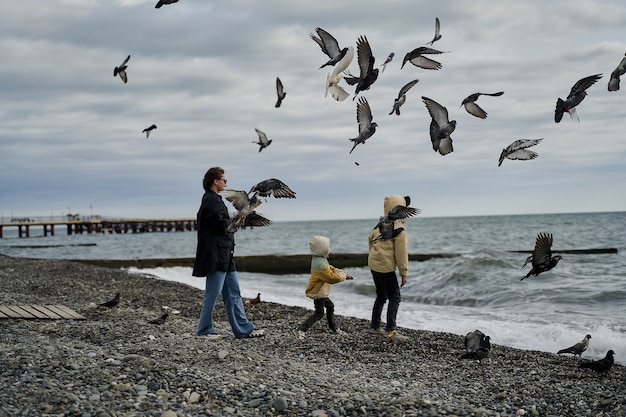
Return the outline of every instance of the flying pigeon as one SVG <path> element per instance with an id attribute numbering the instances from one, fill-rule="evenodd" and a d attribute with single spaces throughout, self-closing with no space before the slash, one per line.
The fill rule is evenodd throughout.
<path id="1" fill-rule="evenodd" d="M 258 136 L 258 141 L 256 142 L 251 142 L 259 145 L 259 152 L 260 152 L 265 148 L 269 146 L 272 142 L 272 140 L 267 138 L 266 134 L 264 132 L 257 128 L 255 128 L 255 130 Z"/>
<path id="2" fill-rule="evenodd" d="M 522 281 L 532 275 L 536 276 L 543 272 L 549 271 L 555 267 L 562 258 L 560 255 L 552 256 L 551 248 L 553 243 L 553 238 L 552 234 L 539 233 L 536 239 L 535 247 L 532 253 L 532 267 L 528 274 L 521 278 Z"/>
<path id="3" fill-rule="evenodd" d="M 295 193 L 283 182 L 275 178 L 271 178 L 260 182 L 252 187 L 250 191 L 247 192 L 240 190 L 227 189 L 221 192 L 227 200 L 234 206 L 237 212 L 231 222 L 230 231 L 234 233 L 240 228 L 253 227 L 262 227 L 271 224 L 270 220 L 255 212 L 255 210 L 262 202 L 259 197 L 264 197 L 273 196 L 276 198 L 295 198 Z"/>
<path id="4" fill-rule="evenodd" d="M 401 228 L 394 229 L 394 224 L 396 221 L 412 217 L 420 213 L 420 210 L 415 208 L 401 205 L 397 205 L 392 208 L 385 216 L 381 216 L 374 229 L 378 228 L 380 234 L 372 241 L 383 240 L 388 240 L 395 237 L 405 229 Z M 405 197 L 406 200 L 410 202 L 410 198 Z"/>
<path id="5" fill-rule="evenodd" d="M 512 160 L 529 160 L 534 159 L 539 155 L 534 152 L 527 149 L 526 148 L 539 144 L 544 138 L 539 139 L 520 139 L 513 142 L 505 148 L 501 152 L 499 159 L 498 167 L 500 167 L 505 158 Z"/>
<path id="6" fill-rule="evenodd" d="M 451 135 L 457 125 L 455 120 L 449 121 L 447 109 L 431 99 L 423 96 L 421 96 L 432 119 L 430 125 L 430 134 L 433 150 L 443 155 L 453 152 L 453 148 Z"/>
<path id="7" fill-rule="evenodd" d="M 581 356 L 584 351 L 588 348 L 589 340 L 590 338 L 591 340 L 591 335 L 587 334 L 581 341 L 568 348 L 562 349 L 557 352 L 557 354 L 562 354 L 567 353 L 572 354 L 575 356 L 577 355 Z"/>
<path id="8" fill-rule="evenodd" d="M 286 91 L 285 93 L 283 85 L 281 81 L 277 76 L 276 81 L 276 85 L 277 101 L 275 105 L 276 108 L 279 108 L 281 105 L 286 96 Z"/>
<path id="9" fill-rule="evenodd" d="M 611 74 L 610 79 L 608 85 L 608 91 L 618 91 L 620 88 L 620 76 L 626 74 L 626 53 L 625 56 L 620 62 L 616 68 Z"/>
<path id="10" fill-rule="evenodd" d="M 312 39 L 319 45 L 322 50 L 330 59 L 324 64 L 320 68 L 320 69 L 328 65 L 333 66 L 342 59 L 345 54 L 347 53 L 348 49 L 347 47 L 340 49 L 339 45 L 336 39 L 326 31 L 318 27 L 317 26 L 316 32 L 319 37 L 315 36 L 314 34 L 310 34 L 311 39 Z"/>
<path id="11" fill-rule="evenodd" d="M 381 68 L 381 73 L 384 72 L 385 69 L 387 65 L 388 64 L 392 61 L 394 56 L 395 56 L 394 52 L 391 52 L 388 56 L 384 63 L 381 65 L 382 69 Z"/>
<path id="12" fill-rule="evenodd" d="M 421 46 L 407 53 L 404 58 L 401 68 L 401 70 L 408 61 L 415 66 L 421 68 L 431 70 L 438 70 L 442 68 L 442 64 L 423 55 L 430 54 L 441 54 L 446 52 L 430 48 Z"/>
<path id="13" fill-rule="evenodd" d="M 168 313 L 164 313 L 159 317 L 148 321 L 149 324 L 161 325 L 165 323 L 166 320 L 169 315 Z"/>
<path id="14" fill-rule="evenodd" d="M 598 74 L 590 76 L 581 79 L 575 83 L 565 101 L 559 98 L 557 100 L 554 119 L 556 123 L 560 122 L 565 111 L 568 112 L 573 120 L 579 120 L 576 110 L 576 106 L 582 102 L 587 94 L 586 91 L 589 87 L 596 83 L 602 76 L 602 74 Z"/>
<path id="15" fill-rule="evenodd" d="M 440 34 L 440 22 L 438 17 L 436 17 L 435 24 L 435 33 L 434 38 L 426 45 L 431 45 L 431 47 L 433 43 L 438 40 L 441 39 L 442 36 Z"/>
<path id="16" fill-rule="evenodd" d="M 609 371 L 612 367 L 614 363 L 614 350 L 609 350 L 604 358 L 595 361 L 581 362 L 578 367 L 584 368 L 588 368 L 593 370 L 599 373 L 605 373 Z"/>
<path id="17" fill-rule="evenodd" d="M 125 83 L 127 83 L 127 73 L 126 75 L 127 64 L 130 58 L 129 54 L 128 57 L 124 60 L 120 66 L 114 68 L 114 77 L 118 75 L 119 75 L 120 79 Z"/>
<path id="18" fill-rule="evenodd" d="M 481 364 L 483 359 L 487 358 L 490 352 L 491 345 L 490 342 L 490 336 L 486 336 L 481 330 L 477 330 L 468 333 L 464 338 L 465 351 L 461 352 L 460 359 L 472 359 L 479 360 Z"/>
<path id="19" fill-rule="evenodd" d="M 142 133 L 145 133 L 146 135 L 146 139 L 148 139 L 151 131 L 158 128 L 157 127 L 155 124 L 152 124 L 152 125 L 142 131 Z"/>
<path id="20" fill-rule="evenodd" d="M 375 60 L 369 42 L 365 36 L 360 36 L 357 41 L 357 59 L 360 71 L 359 77 L 356 77 L 347 72 L 344 77 L 346 81 L 349 85 L 356 85 L 355 94 L 354 92 L 353 100 L 355 99 L 359 92 L 364 91 L 369 89 L 377 79 L 379 74 L 379 69 L 374 67 Z"/>
<path id="21" fill-rule="evenodd" d="M 493 93 L 480 93 L 480 92 L 472 94 L 464 99 L 461 104 L 461 106 L 465 106 L 466 111 L 470 114 L 479 118 L 484 119 L 487 117 L 487 113 L 480 107 L 476 104 L 476 100 L 478 99 L 480 95 L 495 96 L 500 96 L 504 94 L 504 91 Z"/>
<path id="22" fill-rule="evenodd" d="M 376 132 L 377 124 L 378 123 L 372 122 L 372 116 L 369 104 L 365 97 L 360 97 L 357 106 L 356 116 L 358 124 L 358 129 L 359 133 L 357 137 L 349 139 L 351 141 L 355 143 L 349 153 L 351 154 L 358 144 L 364 143 L 369 138 Z"/>
<path id="23" fill-rule="evenodd" d="M 394 101 L 393 107 L 389 115 L 393 114 L 395 112 L 399 117 L 400 113 L 400 107 L 405 103 L 406 99 L 406 94 L 420 79 L 416 79 L 411 81 L 403 86 L 400 90 L 397 97 Z"/>
<path id="24" fill-rule="evenodd" d="M 331 72 L 327 75 L 325 97 L 330 93 L 332 98 L 333 98 L 337 101 L 344 101 L 349 95 L 343 87 L 339 86 L 339 82 L 343 79 L 343 73 L 348 67 L 352 61 L 354 56 L 354 49 L 350 46 L 342 59 L 336 64 Z"/>
<path id="25" fill-rule="evenodd" d="M 156 3 L 155 8 L 159 9 L 160 8 L 164 5 L 174 4 L 175 3 L 179 1 L 177 0 L 158 0 L 157 5 Z"/>
<path id="26" fill-rule="evenodd" d="M 120 300 L 120 294 L 121 293 L 117 292 L 114 297 L 114 298 L 110 300 L 99 304 L 99 306 L 110 308 L 114 307 L 118 305 Z"/>

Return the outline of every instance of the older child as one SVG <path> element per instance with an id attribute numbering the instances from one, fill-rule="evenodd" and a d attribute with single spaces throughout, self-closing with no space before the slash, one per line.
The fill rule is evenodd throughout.
<path id="1" fill-rule="evenodd" d="M 331 285 L 340 282 L 353 279 L 352 276 L 344 271 L 329 264 L 328 259 L 330 252 L 330 242 L 329 238 L 322 236 L 314 236 L 309 243 L 310 251 L 312 255 L 311 264 L 311 273 L 307 287 L 305 292 L 306 296 L 314 300 L 315 313 L 306 319 L 297 329 L 301 336 L 315 323 L 323 318 L 325 309 L 329 329 L 334 333 L 339 333 L 336 323 L 334 313 L 334 303 L 328 298 L 331 290 Z"/>

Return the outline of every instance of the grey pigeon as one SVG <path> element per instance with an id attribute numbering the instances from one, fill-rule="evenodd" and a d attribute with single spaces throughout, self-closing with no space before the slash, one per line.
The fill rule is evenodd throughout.
<path id="1" fill-rule="evenodd" d="M 501 152 L 499 159 L 498 167 L 500 167 L 505 158 L 512 160 L 529 160 L 534 159 L 539 155 L 534 152 L 527 149 L 526 148 L 539 144 L 544 138 L 539 139 L 520 139 L 513 142 L 505 148 Z"/>
<path id="2" fill-rule="evenodd" d="M 536 239 L 535 247 L 532 253 L 532 267 L 526 276 L 522 277 L 521 280 L 524 280 L 532 275 L 536 276 L 543 272 L 549 271 L 555 267 L 562 258 L 560 255 L 552 256 L 552 252 L 551 248 L 553 243 L 553 238 L 552 234 L 539 233 Z"/>
<path id="3" fill-rule="evenodd" d="M 158 0 L 157 4 L 155 6 L 156 9 L 158 9 L 165 5 L 173 4 L 179 1 L 177 0 Z"/>
<path id="4" fill-rule="evenodd" d="M 164 324 L 169 315 L 168 313 L 164 313 L 159 317 L 148 321 L 149 324 L 161 325 Z"/>
<path id="5" fill-rule="evenodd" d="M 320 69 L 328 65 L 333 66 L 342 59 L 348 50 L 348 47 L 340 48 L 338 43 L 336 39 L 329 33 L 323 29 L 318 27 L 315 29 L 318 36 L 313 35 L 315 34 L 310 34 L 311 39 L 312 39 L 319 45 L 322 50 L 330 59 L 320 67 Z"/>
<path id="6" fill-rule="evenodd" d="M 453 152 L 453 148 L 451 135 L 457 125 L 455 120 L 449 121 L 447 109 L 431 99 L 423 96 L 421 96 L 431 117 L 432 118 L 429 129 L 433 150 L 443 155 Z"/>
<path id="7" fill-rule="evenodd" d="M 435 24 L 435 34 L 433 38 L 430 42 L 427 43 L 427 45 L 431 45 L 442 37 L 440 34 L 440 22 L 438 17 L 436 17 Z"/>
<path id="8" fill-rule="evenodd" d="M 565 112 L 569 113 L 572 120 L 579 120 L 576 110 L 576 108 L 584 99 L 587 94 L 586 90 L 602 78 L 602 74 L 597 74 L 580 79 L 575 83 L 565 101 L 559 98 L 557 100 L 554 119 L 556 123 L 560 122 Z"/>
<path id="9" fill-rule="evenodd" d="M 331 72 L 327 75 L 325 97 L 330 93 L 332 98 L 333 98 L 337 101 L 343 101 L 350 95 L 344 88 L 339 85 L 339 83 L 343 78 L 343 72 L 348 68 L 354 57 L 354 49 L 350 46 L 342 59 L 336 64 Z"/>
<path id="10" fill-rule="evenodd" d="M 568 348 L 562 349 L 557 352 L 557 354 L 563 354 L 565 353 L 572 354 L 575 356 L 577 355 L 581 356 L 584 351 L 588 349 L 589 339 L 591 339 L 591 335 L 587 334 L 581 341 Z"/>
<path id="11" fill-rule="evenodd" d="M 394 52 L 391 52 L 388 56 L 384 63 L 381 65 L 382 69 L 381 68 L 381 73 L 384 72 L 385 69 L 387 65 L 388 64 L 392 61 L 394 56 L 395 56 Z"/>
<path id="12" fill-rule="evenodd" d="M 272 143 L 272 140 L 267 138 L 267 136 L 264 132 L 257 128 L 255 128 L 255 130 L 258 136 L 258 141 L 256 142 L 251 142 L 259 145 L 259 152 L 260 152 L 267 147 Z"/>
<path id="13" fill-rule="evenodd" d="M 467 97 L 462 101 L 461 106 L 464 106 L 468 113 L 479 118 L 484 119 L 487 117 L 487 113 L 479 106 L 476 103 L 476 102 L 480 95 L 495 96 L 500 96 L 504 94 L 504 91 L 493 93 L 480 93 L 480 92 L 472 94 Z"/>
<path id="14" fill-rule="evenodd" d="M 127 83 L 127 75 L 126 71 L 128 62 L 130 58 L 129 54 L 125 60 L 124 60 L 120 66 L 116 66 L 114 69 L 114 77 L 119 75 L 120 79 L 125 83 Z"/>
<path id="15" fill-rule="evenodd" d="M 608 91 L 618 91 L 620 88 L 620 76 L 626 74 L 626 53 L 625 56 L 620 62 L 616 68 L 611 74 L 610 79 L 608 85 Z"/>
<path id="16" fill-rule="evenodd" d="M 376 132 L 377 124 L 378 123 L 372 122 L 372 116 L 369 104 L 365 97 L 360 97 L 357 106 L 356 116 L 358 125 L 358 131 L 359 133 L 357 137 L 349 139 L 351 141 L 355 143 L 349 153 L 351 154 L 358 144 L 363 144 Z"/>
<path id="17" fill-rule="evenodd" d="M 357 59 L 360 72 L 358 77 L 352 76 L 348 71 L 344 77 L 344 78 L 349 85 L 356 85 L 355 94 L 354 92 L 353 101 L 359 93 L 359 92 L 367 90 L 372 86 L 377 79 L 379 74 L 379 69 L 374 67 L 375 60 L 369 42 L 365 36 L 360 36 L 357 41 Z"/>
<path id="18" fill-rule="evenodd" d="M 281 106 L 282 102 L 285 98 L 286 97 L 286 93 L 284 89 L 283 85 L 281 81 L 277 76 L 276 81 L 276 86 L 277 100 L 274 107 L 278 108 Z"/>
<path id="19" fill-rule="evenodd" d="M 609 371 L 612 367 L 614 363 L 614 350 L 609 350 L 604 358 L 595 361 L 581 362 L 579 365 L 580 368 L 588 368 L 593 370 L 599 373 L 605 373 Z"/>
<path id="20" fill-rule="evenodd" d="M 276 198 L 295 198 L 295 193 L 283 182 L 275 178 L 271 178 L 260 182 L 252 187 L 249 192 L 239 190 L 227 189 L 221 192 L 224 196 L 235 208 L 237 212 L 231 221 L 230 231 L 234 233 L 240 228 L 253 227 L 261 227 L 266 226 L 272 223 L 270 220 L 257 213 L 255 209 L 263 203 L 259 197 L 273 196 Z"/>
<path id="21" fill-rule="evenodd" d="M 154 124 L 152 124 L 152 125 L 143 130 L 142 133 L 146 133 L 146 139 L 148 139 L 150 134 L 152 130 L 157 129 L 157 126 Z"/>
<path id="22" fill-rule="evenodd" d="M 438 70 L 442 68 L 442 64 L 423 55 L 432 54 L 441 54 L 446 52 L 440 51 L 432 48 L 426 47 L 421 46 L 412 50 L 405 55 L 401 68 L 401 70 L 408 61 L 415 66 L 421 68 L 431 70 Z"/>
<path id="23" fill-rule="evenodd" d="M 393 114 L 395 112 L 399 117 L 400 113 L 400 107 L 405 103 L 406 99 L 406 94 L 420 79 L 416 79 L 409 82 L 402 87 L 399 92 L 397 98 L 394 99 L 393 107 L 389 115 Z"/>
<path id="24" fill-rule="evenodd" d="M 469 332 L 464 338 L 464 343 L 465 349 L 460 356 L 461 359 L 470 359 L 479 360 L 482 365 L 483 359 L 487 358 L 490 352 L 491 345 L 490 342 L 490 336 L 488 336 L 479 330 Z"/>
<path id="25" fill-rule="evenodd" d="M 110 308 L 114 307 L 118 305 L 120 300 L 120 292 L 117 292 L 114 297 L 114 298 L 110 300 L 99 304 L 99 306 Z"/>
<path id="26" fill-rule="evenodd" d="M 395 223 L 397 220 L 401 220 L 409 218 L 419 214 L 420 210 L 415 208 L 401 205 L 397 205 L 392 208 L 385 216 L 381 216 L 374 229 L 378 228 L 380 234 L 372 241 L 383 240 L 388 240 L 395 237 L 405 229 L 403 228 L 394 228 Z M 410 197 L 405 197 L 406 201 L 410 202 Z"/>

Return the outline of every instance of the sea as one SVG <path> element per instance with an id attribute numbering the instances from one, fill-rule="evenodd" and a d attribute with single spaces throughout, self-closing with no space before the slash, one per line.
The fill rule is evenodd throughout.
<path id="1" fill-rule="evenodd" d="M 583 356 L 591 359 L 602 358 L 609 349 L 614 349 L 616 362 L 626 364 L 626 212 L 547 214 L 458 217 L 414 217 L 405 222 L 410 254 L 453 254 L 457 256 L 410 262 L 408 282 L 401 290 L 402 299 L 397 319 L 399 327 L 458 333 L 461 347 L 463 334 L 478 329 L 490 336 L 492 343 L 528 350 L 554 352 L 578 342 L 588 333 L 592 336 L 588 349 Z M 195 256 L 196 233 L 192 231 L 115 234 L 66 234 L 64 228 L 57 228 L 56 236 L 38 236 L 37 228 L 31 228 L 31 238 L 18 238 L 16 228 L 6 227 L 0 243 L 0 254 L 18 257 L 64 259 L 112 259 L 187 258 Z M 236 235 L 236 256 L 309 254 L 308 243 L 311 236 L 322 235 L 331 238 L 331 253 L 367 253 L 367 237 L 378 219 L 276 222 L 267 227 L 239 230 Z M 312 308 L 314 303 L 303 294 L 308 281 L 308 274 L 279 275 L 238 272 L 243 297 L 253 297 L 260 293 L 263 301 Z M 369 319 L 375 295 L 375 288 L 368 267 L 346 269 L 355 279 L 334 285 L 331 294 L 338 315 Z M 539 233 L 550 233 L 554 236 L 553 254 L 570 250 L 615 248 L 618 253 L 566 253 L 555 269 L 521 281 L 531 266 L 522 267 Z M 191 268 L 185 267 L 129 269 L 132 274 L 147 274 L 163 280 L 175 281 L 203 289 L 205 279 L 191 276 Z M 294 328 L 299 324 L 294 317 Z"/>

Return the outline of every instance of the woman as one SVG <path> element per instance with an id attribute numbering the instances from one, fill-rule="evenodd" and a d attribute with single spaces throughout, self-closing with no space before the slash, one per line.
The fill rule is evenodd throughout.
<path id="1" fill-rule="evenodd" d="M 203 180 L 203 187 L 205 191 L 200 208 L 197 215 L 197 250 L 192 276 L 206 277 L 206 285 L 201 313 L 197 331 L 197 336 L 209 336 L 217 337 L 213 322 L 213 313 L 216 302 L 221 292 L 229 323 L 236 338 L 263 336 L 263 330 L 256 330 L 253 324 L 247 319 L 240 291 L 234 260 L 234 234 L 229 231 L 230 221 L 228 210 L 219 193 L 226 188 L 227 181 L 224 175 L 224 170 L 219 167 L 212 167 L 206 173 Z"/>

